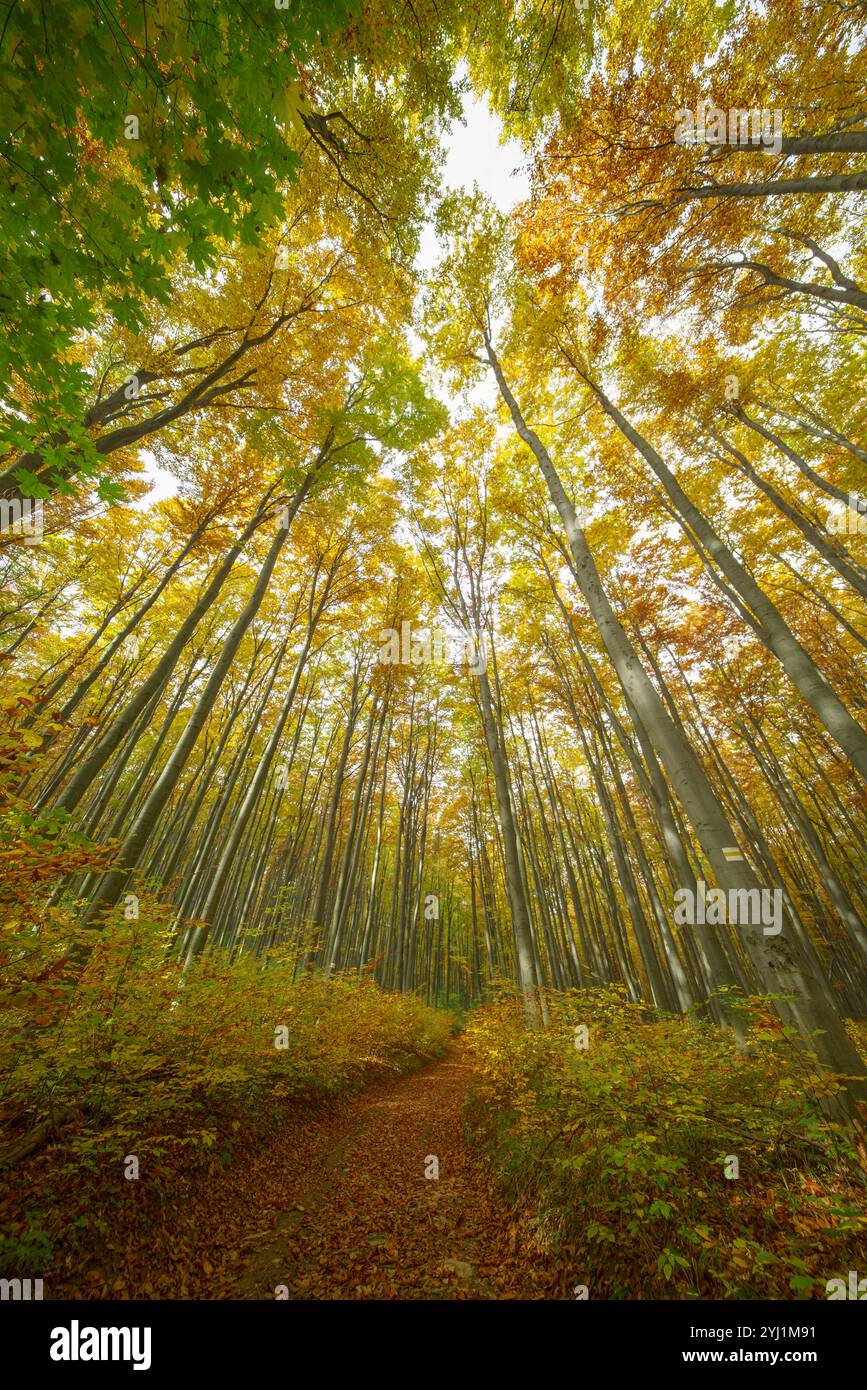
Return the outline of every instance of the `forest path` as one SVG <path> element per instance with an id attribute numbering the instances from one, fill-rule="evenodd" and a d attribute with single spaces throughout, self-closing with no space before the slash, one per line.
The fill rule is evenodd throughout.
<path id="1" fill-rule="evenodd" d="M 268 1214 L 275 1224 L 238 1280 L 237 1298 L 272 1298 L 283 1284 L 290 1299 L 457 1299 L 550 1298 L 558 1274 L 534 1253 L 521 1252 L 515 1227 L 492 1191 L 479 1156 L 465 1138 L 464 1105 L 474 1072 L 461 1043 L 452 1043 L 445 1058 L 399 1079 L 376 1083 L 352 1098 L 333 1121 L 325 1123 L 312 1152 L 306 1144 L 303 1172 L 291 1151 L 281 1205 Z M 425 1177 L 432 1156 L 439 1161 L 439 1177 Z"/>

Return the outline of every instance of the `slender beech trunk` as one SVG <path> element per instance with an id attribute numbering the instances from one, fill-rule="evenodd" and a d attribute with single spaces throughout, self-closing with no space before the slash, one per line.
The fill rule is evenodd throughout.
<path id="1" fill-rule="evenodd" d="M 690 500 L 659 454 L 639 433 L 587 374 L 576 366 L 578 372 L 622 434 L 643 457 L 663 486 L 688 531 L 692 533 L 724 575 L 755 620 L 755 629 L 768 649 L 776 656 L 788 676 L 821 722 L 867 782 L 867 734 L 852 716 L 810 656 L 791 631 L 776 606 L 725 544 L 701 512 Z"/>
<path id="2" fill-rule="evenodd" d="M 291 521 L 311 487 L 315 473 L 311 471 L 305 478 L 277 531 L 249 599 L 231 628 L 198 702 L 154 785 L 139 811 L 119 853 L 117 867 L 104 877 L 86 918 L 90 922 L 114 906 L 124 891 L 130 875 L 138 865 L 161 813 L 184 770 L 187 760 L 212 709 L 240 644 L 260 608 L 281 551 L 288 537 Z"/>
<path id="3" fill-rule="evenodd" d="M 218 596 L 244 546 L 261 524 L 264 508 L 263 503 L 223 559 L 204 593 L 181 624 L 180 628 L 161 659 L 121 712 L 112 722 L 89 755 L 82 761 L 55 802 L 55 808 L 71 811 L 78 803 L 144 707 L 174 668 L 192 633 Z"/>
<path id="4" fill-rule="evenodd" d="M 488 359 L 518 434 L 535 457 L 563 523 L 574 561 L 579 585 L 628 698 L 632 701 L 661 759 L 720 888 L 726 891 L 761 893 L 762 883 L 744 858 L 727 817 L 691 746 L 664 708 L 605 593 L 588 544 L 556 469 L 537 435 L 527 425 L 506 380 L 487 331 L 484 336 Z M 790 929 L 768 936 L 757 923 L 739 924 L 742 942 L 765 988 L 772 995 L 783 1018 L 796 1026 L 807 1046 L 829 1070 L 849 1079 L 841 1101 L 854 1116 L 856 1100 L 867 1100 L 867 1071 L 841 1020 L 827 1004 L 823 981 L 815 979 Z"/>

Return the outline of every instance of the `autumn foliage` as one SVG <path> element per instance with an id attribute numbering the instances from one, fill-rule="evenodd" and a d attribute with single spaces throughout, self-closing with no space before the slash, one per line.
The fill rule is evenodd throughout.
<path id="1" fill-rule="evenodd" d="M 867 976 L 867 518 L 864 4 L 821 0 L 254 0 L 18 0 L 0 23 L 0 229 L 9 264 L 0 295 L 0 1214 L 9 1217 L 0 1266 L 53 1279 L 52 1292 L 157 1296 L 272 1296 L 275 1261 L 239 1268 L 276 1213 L 300 1207 L 308 1168 L 341 1169 L 330 1209 L 293 1244 L 292 1296 L 571 1297 L 737 1299 L 822 1297 L 823 1279 L 863 1267 Z M 468 1140 L 460 1120 L 472 1054 L 478 1075 Z M 433 1130 L 444 1161 L 441 1189 L 424 1170 Z"/>
<path id="2" fill-rule="evenodd" d="M 857 1159 L 845 1134 L 823 1119 L 817 1102 L 831 1083 L 808 1065 L 765 1002 L 757 998 L 741 1004 L 750 1027 L 748 1051 L 741 1053 L 719 1031 L 694 1021 L 654 1017 L 613 989 L 567 994 L 554 1004 L 551 1025 L 543 1032 L 528 1031 L 514 1002 L 492 1005 L 475 1013 L 466 1032 L 481 1078 L 472 1098 L 470 1121 L 503 1193 L 534 1238 L 598 1298 L 824 1298 L 826 1280 L 864 1260 L 867 1225 Z"/>

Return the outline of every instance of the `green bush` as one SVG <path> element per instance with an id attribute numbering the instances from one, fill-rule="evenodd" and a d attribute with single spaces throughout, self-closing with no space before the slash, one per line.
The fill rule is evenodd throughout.
<path id="1" fill-rule="evenodd" d="M 711 1025 L 670 1017 L 648 1019 L 647 1010 L 628 1004 L 616 990 L 567 994 L 554 1001 L 550 1027 L 528 1031 L 517 1004 L 501 1003 L 479 1011 L 466 1030 L 482 1078 L 471 1099 L 469 1122 L 510 1202 L 529 1216 L 535 1235 L 547 1249 L 556 1249 L 593 1298 L 760 1298 L 825 1297 L 825 1283 L 842 1269 L 864 1267 L 866 1223 L 863 1174 L 848 1138 L 822 1117 L 819 1100 L 835 1084 L 817 1076 L 763 1000 L 746 1003 L 752 1027 L 745 1053 Z"/>

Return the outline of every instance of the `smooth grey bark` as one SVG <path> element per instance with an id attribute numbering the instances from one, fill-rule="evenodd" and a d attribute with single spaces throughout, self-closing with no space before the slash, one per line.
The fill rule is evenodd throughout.
<path id="1" fill-rule="evenodd" d="M 114 906 L 123 892 L 133 870 L 137 867 L 159 817 L 182 773 L 187 760 L 210 713 L 240 644 L 262 603 L 279 556 L 288 536 L 292 519 L 312 486 L 315 470 L 310 470 L 294 497 L 269 549 L 250 597 L 232 626 L 200 697 L 154 786 L 139 811 L 119 853 L 117 867 L 105 876 L 85 920 L 90 922 Z"/>
<path id="2" fill-rule="evenodd" d="M 261 796 L 272 763 L 294 703 L 315 632 L 316 624 L 328 600 L 334 573 L 332 569 L 321 595 L 316 596 L 316 574 L 311 584 L 306 630 L 282 707 L 242 802 L 233 816 L 231 830 L 211 876 L 206 898 L 199 914 L 205 923 L 209 922 L 220 899 L 227 875 L 233 863 L 250 817 Z M 207 928 L 203 925 L 192 938 L 187 954 L 185 969 L 189 968 L 195 958 L 204 948 L 207 938 Z"/>
<path id="3" fill-rule="evenodd" d="M 862 598 L 867 599 L 867 576 L 861 567 L 838 541 L 832 544 L 828 534 L 791 504 L 768 479 L 759 473 L 747 457 L 723 436 L 714 432 L 713 437 L 730 459 L 734 459 L 743 473 L 801 533 L 810 544 L 822 557 Z M 718 456 L 723 463 L 727 461 L 724 456 Z"/>
<path id="4" fill-rule="evenodd" d="M 848 505 L 848 494 L 836 485 L 823 477 L 794 449 L 779 435 L 749 415 L 740 407 L 735 412 L 738 419 L 754 433 L 772 445 L 796 466 L 799 471 L 817 488 L 841 503 Z"/>
<path id="5" fill-rule="evenodd" d="M 377 830 L 369 880 L 368 899 L 359 951 L 358 967 L 360 973 L 366 962 L 372 928 L 382 846 L 386 796 L 388 777 L 388 764 L 391 745 L 392 715 L 389 711 L 382 775 L 382 779 L 377 819 Z"/>
<path id="6" fill-rule="evenodd" d="M 383 701 L 378 710 L 375 705 L 371 710 L 363 755 L 356 784 L 356 789 L 337 887 L 330 931 L 330 945 L 327 968 L 334 969 L 341 948 L 347 901 L 354 883 L 362 845 L 366 832 L 367 815 L 375 784 L 379 752 L 387 713 L 387 704 Z M 377 730 L 375 746 L 373 746 L 373 733 L 375 725 Z M 368 768 L 372 773 L 368 779 Z"/>
<path id="7" fill-rule="evenodd" d="M 193 412 L 198 412 L 230 392 L 242 390 L 255 378 L 256 367 L 245 367 L 243 360 L 247 354 L 270 341 L 284 326 L 313 307 L 313 300 L 303 299 L 294 310 L 281 312 L 262 333 L 251 334 L 249 325 L 233 349 L 209 368 L 202 368 L 198 377 L 172 405 L 159 408 L 153 414 L 108 430 L 93 441 L 95 452 L 104 456 L 138 443 Z M 102 426 L 123 418 L 134 406 L 136 399 L 140 404 L 159 399 L 141 394 L 141 388 L 172 376 L 139 368 L 133 375 L 106 397 L 96 402 L 85 415 L 83 422 L 86 429 Z M 21 456 L 0 474 L 0 497 L 19 495 L 17 475 L 22 468 L 32 472 L 44 486 L 56 489 L 54 466 L 45 464 L 43 454 L 37 449 Z M 203 338 L 176 347 L 172 351 L 179 359 L 241 329 L 217 328 Z M 59 431 L 50 441 L 55 449 L 70 443 L 70 435 Z M 138 382 L 138 392 L 132 396 L 127 393 L 133 378 Z M 79 470 L 74 467 L 65 476 L 77 476 Z"/>
<path id="8" fill-rule="evenodd" d="M 819 175 L 765 180 L 748 183 L 738 182 L 683 187 L 679 189 L 673 201 L 678 204 L 695 199 L 734 198 L 768 198 L 801 194 L 824 195 L 830 193 L 855 192 L 867 189 L 867 171 L 857 171 L 851 174 Z"/>
<path id="9" fill-rule="evenodd" d="M 579 585 L 628 698 L 632 701 L 661 759 L 720 888 L 761 892 L 762 883 L 740 851 L 733 829 L 691 746 L 667 713 L 606 596 L 588 544 L 556 469 L 538 436 L 529 428 L 507 383 L 487 330 L 483 334 L 488 359 L 518 434 L 536 458 L 552 499 L 560 514 L 573 555 Z M 847 1034 L 840 1017 L 827 1004 L 823 979 L 814 980 L 811 969 L 790 929 L 770 937 L 756 924 L 739 924 L 740 937 L 764 987 L 771 994 L 782 1017 L 796 1026 L 806 1045 L 829 1070 L 846 1078 L 837 1113 L 855 1116 L 857 1100 L 867 1099 L 867 1069 Z M 742 856 L 736 860 L 727 857 L 733 849 Z"/>
<path id="10" fill-rule="evenodd" d="M 502 723 L 495 705 L 487 670 L 487 662 L 478 661 L 479 670 L 476 675 L 478 701 L 484 735 L 492 766 L 504 860 L 504 875 L 513 928 L 517 974 L 527 1020 L 533 1026 L 546 1015 L 543 981 L 537 969 L 528 888 L 522 861 L 519 834 L 515 815 L 509 767 L 504 745 Z M 451 591 L 436 567 L 434 573 L 444 600 L 455 617 L 472 636 L 477 654 L 483 652 L 485 635 L 482 626 L 481 574 L 476 575 L 467 550 L 466 536 L 460 518 L 453 512 L 450 517 L 455 533 L 453 586 Z M 460 554 L 470 589 L 469 604 L 459 581 L 458 561 Z M 485 548 L 483 544 L 480 566 L 484 565 Z"/>
<path id="11" fill-rule="evenodd" d="M 155 667 L 99 740 L 89 755 L 84 758 L 55 802 L 55 808 L 72 811 L 143 709 L 174 668 L 191 635 L 216 599 L 244 546 L 261 524 L 266 503 L 274 489 L 269 489 L 269 493 L 239 537 L 223 558 L 204 593 L 181 624 L 176 635 Z"/>
<path id="12" fill-rule="evenodd" d="M 107 647 L 100 659 L 82 680 L 60 710 L 58 720 L 62 723 L 69 719 L 96 680 L 102 675 L 123 643 L 131 634 L 157 601 L 207 528 L 214 515 L 210 513 L 193 532 L 184 546 L 164 573 L 160 581 Z"/>
<path id="13" fill-rule="evenodd" d="M 342 791 L 354 730 L 366 696 L 359 703 L 359 690 L 361 675 L 360 663 L 355 661 L 347 721 L 333 785 L 326 824 L 325 835 L 316 894 L 311 913 L 311 927 L 313 946 L 311 953 L 326 949 L 326 943 L 322 938 L 324 933 L 326 905 L 331 882 L 331 870 L 336 840 L 336 826 Z"/>
<path id="14" fill-rule="evenodd" d="M 661 483 L 683 521 L 718 567 L 755 620 L 753 625 L 764 644 L 778 660 L 786 674 L 867 783 L 867 734 L 855 720 L 806 650 L 791 631 L 776 606 L 719 536 L 705 516 L 687 495 L 659 454 L 623 415 L 602 390 L 573 360 L 572 364 L 620 431 L 645 460 Z"/>

